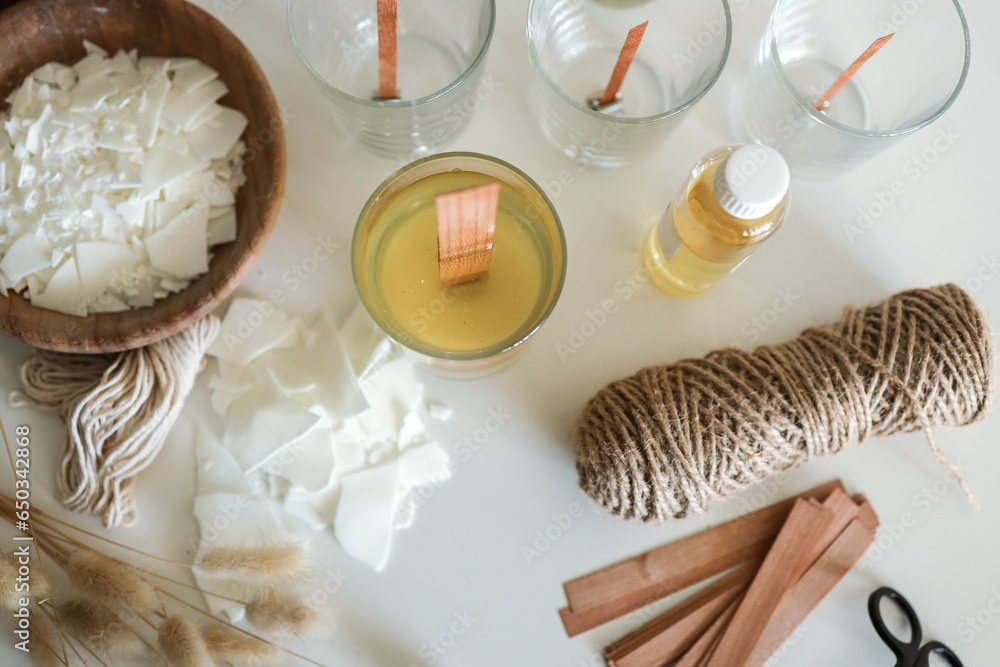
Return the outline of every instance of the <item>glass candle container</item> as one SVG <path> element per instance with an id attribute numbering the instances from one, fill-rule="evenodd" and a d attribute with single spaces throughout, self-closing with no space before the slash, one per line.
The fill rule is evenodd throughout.
<path id="1" fill-rule="evenodd" d="M 354 279 L 361 301 L 374 320 L 411 358 L 441 373 L 469 377 L 495 370 L 513 358 L 551 313 L 562 289 L 566 271 L 566 245 L 562 226 L 553 206 L 539 186 L 520 170 L 498 159 L 475 153 L 442 153 L 413 162 L 393 174 L 376 189 L 361 212 L 353 237 L 352 264 Z M 439 276 L 435 199 L 438 195 L 496 181 L 501 184 L 490 268 L 486 278 L 443 288 Z"/>
<path id="2" fill-rule="evenodd" d="M 531 108 L 546 136 L 564 153 L 583 166 L 621 167 L 657 148 L 676 129 L 686 112 L 709 91 L 722 72 L 729 53 L 732 31 L 731 13 L 726 0 L 659 0 L 655 3 L 615 0 L 530 0 L 527 25 L 529 57 L 533 73 Z M 649 25 L 621 88 L 621 104 L 613 112 L 596 110 L 587 105 L 589 97 L 604 90 L 616 63 L 629 29 L 649 19 Z"/>
<path id="3" fill-rule="evenodd" d="M 449 144 L 467 125 L 480 93 L 482 70 L 495 25 L 495 0 L 405 0 L 398 5 L 397 75 L 398 99 L 379 100 L 378 37 L 375 0 L 288 0 L 288 27 L 294 49 L 303 66 L 334 105 L 337 118 L 347 132 L 376 153 L 392 157 L 420 157 Z"/>
<path id="4" fill-rule="evenodd" d="M 747 139 L 769 145 L 780 151 L 788 161 L 793 177 L 816 181 L 837 178 L 897 140 L 931 123 L 948 109 L 959 94 L 968 73 L 970 50 L 967 22 L 957 0 L 778 0 L 748 76 L 744 80 L 733 124 Z M 876 39 L 894 32 L 893 37 L 870 58 L 821 112 L 812 106 L 838 78 Z"/>

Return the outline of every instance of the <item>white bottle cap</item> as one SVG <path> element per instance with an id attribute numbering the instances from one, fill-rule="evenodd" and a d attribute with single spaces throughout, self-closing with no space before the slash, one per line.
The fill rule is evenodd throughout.
<path id="1" fill-rule="evenodd" d="M 783 157 L 775 149 L 759 144 L 749 144 L 740 147 L 730 154 L 716 172 L 713 185 L 716 197 L 723 209 L 734 217 L 750 220 L 762 217 L 774 209 L 786 194 L 790 180 L 789 168 Z"/>

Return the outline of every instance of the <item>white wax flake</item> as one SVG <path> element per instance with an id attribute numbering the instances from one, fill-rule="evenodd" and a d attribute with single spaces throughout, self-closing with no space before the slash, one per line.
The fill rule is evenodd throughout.
<path id="1" fill-rule="evenodd" d="M 398 461 L 389 464 L 353 473 L 341 479 L 342 489 L 334 523 L 334 532 L 339 542 L 347 552 L 379 572 L 384 569 L 388 561 L 394 527 L 396 491 L 399 474 Z"/>
<path id="2" fill-rule="evenodd" d="M 224 445 L 232 452 L 245 472 L 252 472 L 314 428 L 321 419 L 284 395 L 269 381 L 263 381 L 234 400 L 229 410 L 230 419 L 223 440 Z"/>
<path id="3" fill-rule="evenodd" d="M 83 291 L 77 269 L 76 262 L 73 257 L 68 257 L 51 277 L 42 292 L 31 294 L 33 302 L 42 307 L 69 314 L 81 316 L 86 315 L 86 306 L 83 299 Z"/>
<path id="4" fill-rule="evenodd" d="M 310 492 L 320 490 L 328 484 L 334 467 L 333 440 L 331 430 L 321 424 L 288 446 L 289 455 L 284 459 L 279 459 L 275 474 L 285 479 L 295 488 L 300 488 Z"/>
<path id="5" fill-rule="evenodd" d="M 197 116 L 229 91 L 223 82 L 218 79 L 204 85 L 189 91 L 182 92 L 166 105 L 163 110 L 163 114 L 169 119 L 174 122 L 180 130 L 189 130 Z"/>
<path id="6" fill-rule="evenodd" d="M 232 362 L 241 367 L 245 367 L 255 358 L 273 349 L 291 347 L 298 341 L 298 331 L 296 322 L 269 301 L 249 298 L 236 298 L 231 303 L 222 322 L 220 334 L 209 348 L 208 353 L 219 358 Z"/>
<path id="7" fill-rule="evenodd" d="M 197 495 L 227 494 L 251 496 L 255 495 L 241 467 L 228 449 L 205 427 L 199 426 L 196 431 L 194 449 L 197 466 L 197 478 L 196 483 Z"/>
<path id="8" fill-rule="evenodd" d="M 205 243 L 207 223 L 207 210 L 193 207 L 183 212 L 162 228 L 145 239 L 145 245 L 151 266 L 171 276 L 190 279 L 208 270 L 208 251 Z"/>
<path id="9" fill-rule="evenodd" d="M 207 271 L 211 246 L 236 239 L 235 191 L 244 183 L 242 156 L 245 149 L 239 138 L 248 125 L 245 115 L 216 103 L 227 90 L 213 69 L 192 58 L 141 58 L 124 50 L 110 56 L 98 46 L 84 42 L 87 56 L 72 66 L 51 62 L 35 70 L 7 98 L 10 108 L 0 114 L 0 290 L 15 289 L 40 306 L 78 315 L 153 305 L 155 299 L 185 288 L 193 278 Z"/>
<path id="10" fill-rule="evenodd" d="M 51 246 L 44 236 L 37 234 L 24 234 L 16 239 L 4 255 L 0 265 L 0 270 L 12 284 L 25 277 L 47 267 L 51 266 L 52 252 Z"/>
<path id="11" fill-rule="evenodd" d="M 84 300 L 89 304 L 110 293 L 124 291 L 125 284 L 130 280 L 129 273 L 135 274 L 136 267 L 142 258 L 128 247 L 120 244 L 101 242 L 84 242 L 76 245 L 75 250 L 78 271 Z"/>
<path id="12" fill-rule="evenodd" d="M 193 155 L 178 151 L 176 143 L 169 141 L 158 142 L 147 155 L 140 172 L 143 185 L 139 196 L 144 199 L 150 198 L 159 193 L 161 189 L 176 179 L 191 173 L 206 169 L 210 164 Z"/>
<path id="13" fill-rule="evenodd" d="M 218 77 L 217 73 L 211 68 L 196 60 L 186 67 L 182 67 L 176 70 L 173 77 L 173 83 L 185 90 L 189 91 Z"/>
<path id="14" fill-rule="evenodd" d="M 408 363 L 360 310 L 339 331 L 326 313 L 309 325 L 280 311 L 271 301 L 239 297 L 233 301 L 222 322 L 222 332 L 208 352 L 218 360 L 218 374 L 209 380 L 213 405 L 226 419 L 225 446 L 243 470 L 267 475 L 270 494 L 281 499 L 284 510 L 317 530 L 331 524 L 346 551 L 376 570 L 385 568 L 394 530 L 409 527 L 421 502 L 414 502 L 414 490 L 429 484 L 439 485 L 452 474 L 451 464 L 444 450 L 432 440 L 420 416 L 424 404 L 422 392 Z"/>
<path id="15" fill-rule="evenodd" d="M 207 160 L 222 158 L 229 152 L 243 133 L 248 121 L 242 113 L 228 108 L 222 108 L 218 114 L 187 135 L 193 149 L 200 159 Z"/>

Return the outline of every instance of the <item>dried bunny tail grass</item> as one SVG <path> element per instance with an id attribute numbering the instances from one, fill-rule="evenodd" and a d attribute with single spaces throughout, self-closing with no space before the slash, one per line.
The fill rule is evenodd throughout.
<path id="1" fill-rule="evenodd" d="M 255 598 L 246 605 L 246 615 L 248 622 L 256 628 L 269 633 L 287 633 L 299 636 L 314 634 L 320 629 L 318 617 L 312 609 L 296 598 L 274 593 L 266 593 Z"/>
<path id="2" fill-rule="evenodd" d="M 144 646 L 140 638 L 109 609 L 80 600 L 72 600 L 57 607 L 57 617 L 63 629 L 95 651 L 109 657 L 125 659 L 137 656 L 143 652 Z"/>
<path id="3" fill-rule="evenodd" d="M 212 658 L 221 662 L 248 667 L 256 667 L 272 664 L 277 658 L 278 650 L 275 645 L 266 641 L 245 635 L 220 625 L 214 625 L 205 629 L 202 635 L 205 644 Z"/>
<path id="4" fill-rule="evenodd" d="M 88 549 L 78 549 L 69 558 L 65 570 L 71 584 L 80 592 L 95 602 L 117 610 L 124 610 L 139 614 L 147 613 L 157 607 L 158 599 L 155 591 L 151 584 L 138 574 L 136 570 L 124 563 Z"/>
<path id="5" fill-rule="evenodd" d="M 169 667 L 214 667 L 214 662 L 196 625 L 191 621 L 181 616 L 169 616 L 161 622 L 158 629 L 157 643 L 163 658 Z"/>
<path id="6" fill-rule="evenodd" d="M 7 611 L 14 612 L 20 608 L 20 598 L 23 597 L 16 589 L 17 579 L 17 567 L 9 556 L 0 552 L 0 593 L 0 609 Z"/>
<path id="7" fill-rule="evenodd" d="M 30 632 L 35 636 L 32 642 L 33 647 L 30 652 L 31 663 L 33 667 L 63 667 L 67 664 L 64 660 L 60 651 L 60 642 L 49 623 L 44 621 L 41 617 L 35 616 Z"/>
<path id="8" fill-rule="evenodd" d="M 195 565 L 203 573 L 222 579 L 238 580 L 261 585 L 272 585 L 304 578 L 308 572 L 308 560 L 305 551 L 299 543 L 281 545 L 250 547 L 223 547 L 210 550 L 199 557 Z"/>
<path id="9" fill-rule="evenodd" d="M 37 559 L 33 559 L 27 567 L 29 572 L 27 581 L 28 591 L 17 591 L 16 583 L 25 583 L 16 581 L 21 564 L 18 556 L 14 553 L 5 553 L 0 549 L 0 609 L 15 610 L 20 606 L 20 598 L 26 597 L 39 604 L 48 600 L 53 590 L 48 578 L 43 575 Z"/>

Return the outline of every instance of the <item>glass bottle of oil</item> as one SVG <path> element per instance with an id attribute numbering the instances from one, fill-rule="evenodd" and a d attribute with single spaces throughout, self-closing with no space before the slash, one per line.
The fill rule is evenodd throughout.
<path id="1" fill-rule="evenodd" d="M 738 266 L 777 230 L 787 215 L 790 202 L 788 166 L 777 150 L 758 144 L 724 146 L 713 151 L 698 162 L 657 225 L 651 230 L 643 245 L 642 260 L 652 282 L 669 294 L 680 297 L 696 296 L 706 292 Z"/>

